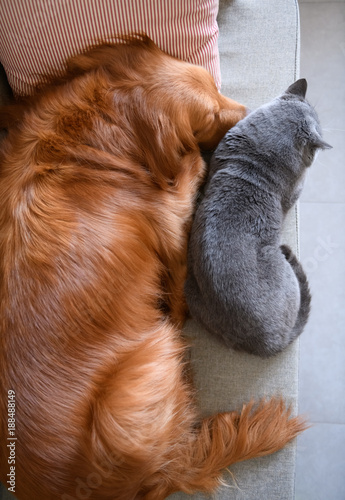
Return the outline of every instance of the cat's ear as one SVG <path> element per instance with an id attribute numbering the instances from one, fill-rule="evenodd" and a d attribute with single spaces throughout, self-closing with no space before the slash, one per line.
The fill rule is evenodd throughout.
<path id="1" fill-rule="evenodd" d="M 321 136 L 317 136 L 314 140 L 313 143 L 314 147 L 315 147 L 322 150 L 331 149 L 334 147 L 330 145 L 321 138 Z"/>
<path id="2" fill-rule="evenodd" d="M 307 83 L 306 79 L 300 79 L 291 85 L 290 85 L 286 92 L 287 94 L 291 94 L 305 98 L 307 90 Z"/>

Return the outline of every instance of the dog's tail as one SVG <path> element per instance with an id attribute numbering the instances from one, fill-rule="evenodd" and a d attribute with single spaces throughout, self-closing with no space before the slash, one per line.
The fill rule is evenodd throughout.
<path id="1" fill-rule="evenodd" d="M 172 472 L 168 469 L 164 471 L 154 487 L 143 498 L 147 500 L 163 500 L 167 495 L 177 491 L 182 491 L 188 494 L 198 491 L 205 492 L 210 492 L 220 485 L 221 481 L 222 470 L 237 462 L 274 453 L 307 428 L 305 420 L 300 417 L 291 418 L 291 410 L 286 407 L 282 399 L 273 398 L 267 401 L 263 399 L 257 406 L 253 401 L 243 407 L 241 412 L 222 413 L 203 420 L 199 429 L 194 432 L 188 449 L 183 449 L 183 456 L 179 456 L 179 463 L 171 464 L 176 466 Z"/>

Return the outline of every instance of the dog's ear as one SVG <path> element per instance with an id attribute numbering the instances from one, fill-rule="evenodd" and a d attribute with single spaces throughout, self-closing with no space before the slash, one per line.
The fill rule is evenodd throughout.
<path id="1" fill-rule="evenodd" d="M 202 98 L 202 104 L 199 108 L 194 119 L 195 127 L 194 129 L 195 137 L 201 149 L 206 150 L 210 150 L 215 148 L 228 130 L 248 114 L 247 108 L 235 101 L 223 96 L 217 91 L 210 99 Z M 204 112 L 203 116 L 199 115 L 202 108 Z"/>
<path id="2" fill-rule="evenodd" d="M 185 75 L 187 102 L 187 110 L 194 137 L 201 149 L 207 150 L 214 149 L 228 130 L 233 127 L 236 123 L 247 115 L 247 108 L 239 103 L 220 94 L 211 75 L 203 68 L 196 66 L 190 66 L 186 71 Z"/>
<path id="3" fill-rule="evenodd" d="M 166 112 L 174 115 L 174 121 L 180 130 L 180 135 L 188 136 L 193 144 L 197 143 L 201 149 L 209 150 L 215 148 L 225 133 L 241 119 L 247 115 L 248 111 L 246 107 L 220 94 L 210 73 L 206 69 L 169 57 L 155 70 L 155 80 L 160 79 L 164 92 L 162 96 Z M 181 128 L 183 123 L 183 131 Z"/>

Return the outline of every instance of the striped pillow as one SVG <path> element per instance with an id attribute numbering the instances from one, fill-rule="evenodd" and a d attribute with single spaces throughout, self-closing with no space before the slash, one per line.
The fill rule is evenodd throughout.
<path id="1" fill-rule="evenodd" d="M 58 76 L 64 69 L 66 60 L 71 56 L 96 43 L 115 41 L 117 35 L 144 31 L 163 50 L 178 58 L 205 67 L 214 77 L 216 84 L 220 89 L 220 73 L 217 41 L 218 37 L 218 27 L 216 19 L 218 11 L 218 0 L 24 0 L 1 0 L 0 5 L 1 26 L 0 31 L 0 60 L 5 69 L 10 85 L 16 95 L 27 95 L 32 93 L 35 86 L 45 81 L 46 75 Z"/>

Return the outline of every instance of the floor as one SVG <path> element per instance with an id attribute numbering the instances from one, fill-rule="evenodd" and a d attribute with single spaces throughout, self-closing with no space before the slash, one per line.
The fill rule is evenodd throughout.
<path id="1" fill-rule="evenodd" d="M 295 500 L 345 500 L 345 229 L 345 28 L 345 2 L 301 1 L 300 3 L 301 29 L 301 76 L 307 78 L 309 85 L 307 96 L 318 112 L 323 127 L 325 140 L 333 146 L 332 150 L 321 152 L 310 171 L 301 200 L 300 208 L 301 230 L 301 259 L 308 274 L 313 297 L 311 318 L 300 340 L 300 362 L 299 411 L 308 415 L 313 426 L 298 439 Z"/>

